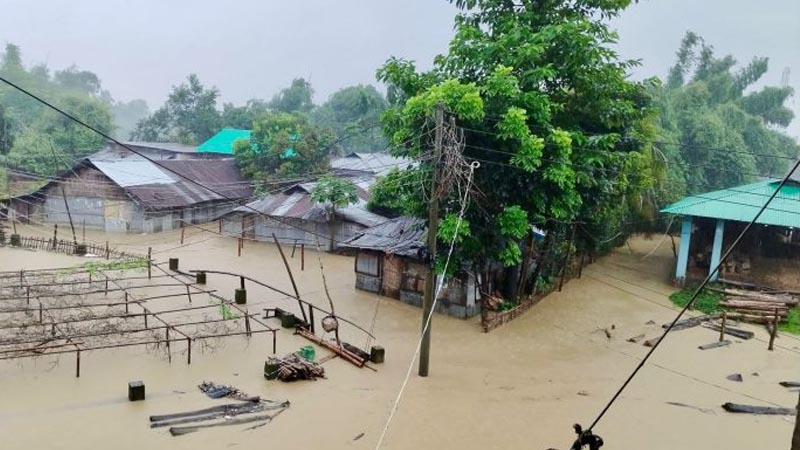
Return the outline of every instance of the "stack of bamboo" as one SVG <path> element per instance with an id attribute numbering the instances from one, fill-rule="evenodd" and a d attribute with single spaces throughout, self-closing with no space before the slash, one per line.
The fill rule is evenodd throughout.
<path id="1" fill-rule="evenodd" d="M 741 290 L 728 288 L 724 290 L 725 300 L 719 304 L 729 311 L 728 317 L 754 323 L 772 323 L 777 315 L 779 320 L 785 320 L 791 307 L 797 306 L 800 300 L 792 295 L 785 293 L 773 293 Z"/>

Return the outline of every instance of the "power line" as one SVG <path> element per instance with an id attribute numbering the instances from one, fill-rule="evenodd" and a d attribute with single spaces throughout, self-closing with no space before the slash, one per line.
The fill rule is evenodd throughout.
<path id="1" fill-rule="evenodd" d="M 800 159 L 793 166 L 789 173 L 783 178 L 778 187 L 772 195 L 753 218 L 746 226 L 728 249 L 722 256 L 716 266 L 713 268 L 693 294 L 689 300 L 666 329 L 659 340 L 654 344 L 611 399 L 601 411 L 588 429 L 590 432 L 604 416 L 611 407 L 653 354 L 659 347 L 669 333 L 684 314 L 694 303 L 699 294 L 711 280 L 712 276 L 718 272 L 725 261 L 742 240 L 744 236 L 756 222 L 761 215 L 767 208 L 769 204 L 777 195 L 800 165 Z"/>

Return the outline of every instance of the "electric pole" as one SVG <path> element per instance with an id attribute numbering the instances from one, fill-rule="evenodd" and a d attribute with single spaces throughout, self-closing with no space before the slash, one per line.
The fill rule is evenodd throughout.
<path id="1" fill-rule="evenodd" d="M 424 291 L 422 323 L 422 339 L 420 349 L 419 376 L 428 377 L 429 367 L 431 331 L 432 313 L 436 288 L 436 280 L 435 263 L 439 214 L 439 200 L 437 190 L 437 178 L 439 162 L 442 149 L 444 112 L 444 105 L 440 102 L 437 107 L 435 120 L 436 121 L 433 166 L 433 171 L 431 183 L 427 237 L 429 268 Z"/>
<path id="2" fill-rule="evenodd" d="M 800 450 L 800 400 L 798 403 L 798 411 L 796 416 L 796 420 L 792 439 L 791 450 Z"/>

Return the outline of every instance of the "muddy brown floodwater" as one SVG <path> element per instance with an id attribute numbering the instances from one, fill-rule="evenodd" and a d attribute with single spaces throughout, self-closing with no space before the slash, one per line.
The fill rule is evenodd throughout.
<path id="1" fill-rule="evenodd" d="M 374 449 L 415 349 L 420 327 L 420 309 L 355 290 L 352 257 L 323 255 L 326 271 L 338 313 L 369 328 L 379 305 L 375 326 L 376 341 L 387 349 L 386 362 L 376 372 L 356 368 L 337 358 L 325 363 L 327 379 L 314 382 L 282 383 L 263 380 L 263 362 L 271 352 L 271 334 L 227 338 L 211 351 L 194 350 L 191 366 L 179 355 L 170 364 L 162 353 L 147 352 L 144 348 L 83 353 L 81 378 L 74 378 L 74 355 L 0 363 L 0 440 L 2 449 L 219 449 L 223 448 L 338 449 Z M 676 312 L 666 296 L 674 290 L 666 281 L 674 263 L 669 244 L 642 260 L 658 241 L 636 239 L 585 269 L 582 279 L 574 280 L 515 321 L 489 334 L 482 333 L 477 319 L 467 321 L 438 315 L 434 317 L 431 374 L 427 379 L 412 376 L 384 444 L 384 449 L 567 449 L 572 442 L 572 423 L 589 424 L 648 349 L 625 339 L 644 333 L 651 339 Z M 789 449 L 793 421 L 792 417 L 732 415 L 719 408 L 727 401 L 761 405 L 795 406 L 798 394 L 779 387 L 778 381 L 800 379 L 800 340 L 781 334 L 775 352 L 768 352 L 764 328 L 750 327 L 758 338 L 705 352 L 696 347 L 717 340 L 715 332 L 698 328 L 672 333 L 596 429 L 611 450 L 738 449 Z M 142 253 L 152 245 L 157 261 L 179 256 L 182 269 L 212 269 L 243 273 L 290 291 L 291 286 L 273 244 L 247 242 L 241 257 L 236 257 L 236 239 L 221 238 L 194 228 L 187 230 L 186 245 L 179 249 L 179 233 L 131 235 L 88 233 L 87 239 Z M 253 395 L 292 402 L 291 408 L 269 425 L 245 432 L 242 426 L 213 429 L 173 438 L 165 429 L 148 429 L 147 416 L 204 407 L 214 402 L 199 393 L 195 385 L 204 380 L 232 384 Z M 84 262 L 81 258 L 0 247 L 0 270 L 63 267 Z M 301 272 L 299 254 L 290 260 L 303 298 L 326 307 L 315 252 L 306 251 L 305 270 Z M 268 291 L 249 288 L 249 311 L 270 307 L 292 307 L 292 302 Z M 290 353 L 308 342 L 284 330 L 278 334 L 278 354 Z M 237 280 L 209 274 L 209 286 L 232 298 Z M 127 402 L 127 382 L 144 380 L 148 398 L 142 402 Z M 348 332 L 344 338 L 362 346 L 363 335 Z M 725 379 L 731 373 L 743 373 L 742 384 Z M 47 235 L 49 230 L 25 228 L 22 233 Z M 598 330 L 615 325 L 611 340 Z M 318 358 L 329 354 L 318 347 Z M 176 355 L 186 349 L 176 344 Z M 670 405 L 678 402 L 695 408 Z"/>

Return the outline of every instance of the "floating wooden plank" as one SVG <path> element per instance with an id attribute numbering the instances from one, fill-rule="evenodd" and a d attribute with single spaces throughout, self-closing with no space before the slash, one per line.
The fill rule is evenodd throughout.
<path id="1" fill-rule="evenodd" d="M 711 320 L 715 320 L 721 318 L 722 314 L 720 313 L 713 314 L 705 315 L 702 316 L 692 317 L 678 321 L 672 329 L 672 331 L 677 331 L 686 329 L 698 326 L 703 323 Z M 670 324 L 669 323 L 662 325 L 662 329 L 667 329 Z"/>
<path id="2" fill-rule="evenodd" d="M 718 341 L 713 343 L 697 346 L 701 350 L 707 350 L 721 347 L 730 345 L 731 343 L 730 341 L 726 340 L 722 341 Z"/>
<path id="3" fill-rule="evenodd" d="M 251 407 L 258 404 L 251 402 L 242 402 L 238 403 L 232 403 L 214 406 L 207 408 L 176 413 L 160 415 L 153 415 L 148 418 L 152 422 L 156 422 L 184 418 L 194 416 L 198 416 L 219 413 L 224 413 L 237 410 L 242 408 Z"/>
<path id="4" fill-rule="evenodd" d="M 743 339 L 748 340 L 754 338 L 754 333 L 751 331 L 726 326 L 724 330 L 726 334 Z M 712 323 L 705 323 L 704 327 L 717 331 L 721 331 L 721 327 L 719 325 Z M 728 318 L 732 317 L 729 314 Z"/>
<path id="5" fill-rule="evenodd" d="M 288 408 L 284 408 L 272 415 L 267 414 L 244 418 L 231 419 L 220 422 L 208 424 L 179 427 L 171 427 L 169 430 L 172 436 L 178 436 L 198 431 L 202 429 L 223 426 L 228 426 L 245 424 L 259 422 L 269 423 L 273 419 Z"/>
<path id="6" fill-rule="evenodd" d="M 722 408 L 727 411 L 733 413 L 741 413 L 763 415 L 796 415 L 796 408 L 771 407 L 747 405 L 728 402 L 722 405 Z"/>

